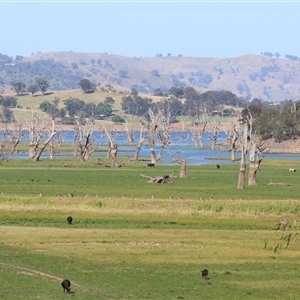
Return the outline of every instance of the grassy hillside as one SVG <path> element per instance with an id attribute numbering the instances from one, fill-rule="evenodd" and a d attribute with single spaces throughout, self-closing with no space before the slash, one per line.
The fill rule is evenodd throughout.
<path id="1" fill-rule="evenodd" d="M 56 91 L 47 91 L 44 96 L 40 93 L 35 94 L 34 96 L 27 94 L 20 96 L 15 95 L 11 90 L 4 96 L 12 96 L 17 98 L 18 107 L 11 109 L 14 113 L 15 118 L 21 121 L 26 128 L 26 122 L 33 108 L 37 111 L 39 117 L 42 118 L 50 119 L 49 115 L 43 112 L 39 108 L 40 104 L 45 101 L 51 102 L 55 99 L 59 99 L 58 108 L 64 108 L 64 104 L 63 101 L 72 98 L 76 98 L 82 100 L 87 103 L 92 103 L 97 104 L 104 101 L 106 97 L 111 97 L 116 101 L 113 105 L 113 113 L 116 115 L 120 115 L 128 119 L 132 123 L 138 123 L 140 118 L 138 117 L 124 115 L 121 106 L 122 97 L 124 97 L 124 90 L 117 90 L 111 93 L 103 91 L 99 88 L 93 93 L 85 93 L 80 89 Z M 140 96 L 150 98 L 155 102 L 162 100 L 162 97 L 139 93 Z M 237 118 L 227 117 L 221 121 L 226 125 Z M 191 121 L 189 117 L 184 117 L 183 121 L 187 126 L 191 125 Z M 217 117 L 208 117 L 208 123 L 214 122 Z M 100 122 L 112 123 L 111 118 L 107 118 Z M 181 129 L 181 124 L 173 124 L 174 127 Z M 233 108 L 239 110 L 242 108 Z M 181 121 L 181 119 L 177 121 Z"/>
<path id="2" fill-rule="evenodd" d="M 124 95 L 122 90 L 118 90 L 114 93 L 104 92 L 100 89 L 93 93 L 86 94 L 82 90 L 78 89 L 73 90 L 53 91 L 46 92 L 45 95 L 38 93 L 33 96 L 28 94 L 20 96 L 15 95 L 12 91 L 4 95 L 6 96 L 10 95 L 16 97 L 19 107 L 12 109 L 16 118 L 17 118 L 23 122 L 28 116 L 33 107 L 38 112 L 39 116 L 49 119 L 49 115 L 48 115 L 40 110 L 39 107 L 42 102 L 47 101 L 51 102 L 56 98 L 60 100 L 58 104 L 58 108 L 64 108 L 64 104 L 63 101 L 72 98 L 76 98 L 82 100 L 86 103 L 92 103 L 97 104 L 104 101 L 106 97 L 112 97 L 115 101 L 113 106 L 114 114 L 118 114 L 123 115 L 121 107 L 121 100 Z M 151 98 L 154 102 L 159 101 L 162 97 L 151 96 Z M 147 95 L 139 94 L 143 97 L 150 97 Z M 110 121 L 109 117 L 106 121 Z"/>

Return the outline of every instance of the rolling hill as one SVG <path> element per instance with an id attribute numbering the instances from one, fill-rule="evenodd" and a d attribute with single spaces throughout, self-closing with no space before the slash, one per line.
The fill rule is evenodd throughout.
<path id="1" fill-rule="evenodd" d="M 249 54 L 238 57 L 228 58 L 204 58 L 177 56 L 158 56 L 149 58 L 139 57 L 128 57 L 110 54 L 90 53 L 78 53 L 71 51 L 67 52 L 57 52 L 39 53 L 26 57 L 17 56 L 13 58 L 0 53 L 0 88 L 9 92 L 11 81 L 23 81 L 27 86 L 34 83 L 35 77 L 42 77 L 49 81 L 51 90 L 70 90 L 79 88 L 78 84 L 81 79 L 86 78 L 98 86 L 112 85 L 115 89 L 126 90 L 135 89 L 144 94 L 152 94 L 158 88 L 165 92 L 173 86 L 180 87 L 192 86 L 201 93 L 210 90 L 228 90 L 239 96 L 250 100 L 256 98 L 268 101 L 279 101 L 287 99 L 300 99 L 300 63 L 299 59 L 294 60 L 290 59 L 260 55 Z"/>

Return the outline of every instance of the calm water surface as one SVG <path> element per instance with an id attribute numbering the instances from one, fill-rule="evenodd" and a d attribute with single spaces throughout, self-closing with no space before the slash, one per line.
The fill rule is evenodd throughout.
<path id="1" fill-rule="evenodd" d="M 211 150 L 209 149 L 211 142 L 209 135 L 205 134 L 203 137 L 203 148 L 196 148 L 190 138 L 190 134 L 187 132 L 174 132 L 172 138 L 173 143 L 170 146 L 170 150 L 165 149 L 162 156 L 161 162 L 167 164 L 172 164 L 173 160 L 172 155 L 177 158 L 179 154 L 182 161 L 183 159 L 190 165 L 232 163 L 230 160 L 230 152 L 226 152 L 215 150 Z M 125 133 L 115 132 L 116 137 L 115 141 L 118 145 L 118 157 L 132 157 L 135 152 L 135 146 L 128 145 Z M 90 156 L 93 158 L 103 158 L 107 156 L 108 140 L 106 136 L 102 136 L 98 133 L 95 133 L 93 137 L 100 146 L 100 151 L 96 151 Z M 300 159 L 300 154 L 268 154 L 268 153 L 263 156 L 267 158 L 293 160 Z M 21 151 L 17 154 L 8 156 L 5 158 L 14 159 L 28 159 L 28 151 Z M 150 154 L 148 146 L 144 145 L 140 152 L 140 159 L 150 159 Z M 72 144 L 74 136 L 72 131 L 64 131 L 64 143 Z M 54 158 L 69 158 L 73 156 L 73 152 L 59 151 L 59 148 Z M 28 144 L 29 137 L 29 133 L 25 132 L 21 142 L 21 144 Z M 49 153 L 45 149 L 40 159 L 49 159 Z M 217 141 L 218 142 L 223 142 L 226 138 L 225 133 L 221 133 Z M 139 131 L 134 134 L 135 143 L 139 140 Z M 240 158 L 240 153 L 237 153 L 237 158 Z M 240 164 L 237 160 L 236 164 Z M 157 147 L 156 152 L 157 154 L 158 149 Z"/>

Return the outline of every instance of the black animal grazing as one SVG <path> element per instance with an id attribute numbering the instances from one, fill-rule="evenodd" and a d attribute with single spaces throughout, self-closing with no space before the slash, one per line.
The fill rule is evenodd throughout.
<path id="1" fill-rule="evenodd" d="M 148 165 L 147 163 L 148 167 L 155 167 L 155 163 L 148 163 Z"/>
<path id="2" fill-rule="evenodd" d="M 67 222 L 70 224 L 72 224 L 73 219 L 72 216 L 68 216 L 67 218 Z"/>
<path id="3" fill-rule="evenodd" d="M 220 169 L 220 165 L 218 164 L 215 166 L 219 169 Z"/>
<path id="4" fill-rule="evenodd" d="M 69 293 L 70 293 L 71 288 L 70 290 L 71 283 L 70 280 L 66 279 L 64 279 L 61 284 L 61 285 L 63 288 L 64 293 L 66 290 L 68 294 Z"/>
<path id="5" fill-rule="evenodd" d="M 209 270 L 205 269 L 201 271 L 202 275 L 202 280 L 204 278 L 205 279 L 209 279 L 207 278 L 208 276 L 208 271 Z"/>

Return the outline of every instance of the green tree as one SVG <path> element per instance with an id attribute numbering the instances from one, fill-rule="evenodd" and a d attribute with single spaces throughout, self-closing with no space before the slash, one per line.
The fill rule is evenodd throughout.
<path id="1" fill-rule="evenodd" d="M 83 111 L 85 111 L 87 115 L 87 117 L 93 117 L 95 115 L 95 111 L 96 105 L 93 103 L 86 103 L 83 108 Z"/>
<path id="2" fill-rule="evenodd" d="M 97 115 L 98 115 L 99 118 L 102 115 L 106 116 L 110 116 L 111 115 L 113 111 L 111 105 L 107 103 L 102 103 L 102 102 L 97 105 L 95 110 Z"/>
<path id="3" fill-rule="evenodd" d="M 138 96 L 138 91 L 134 88 L 131 89 L 131 94 L 134 98 Z"/>
<path id="4" fill-rule="evenodd" d="M 11 89 L 15 91 L 16 92 L 18 96 L 24 94 L 26 90 L 26 86 L 23 82 L 17 81 L 13 81 L 11 84 Z"/>
<path id="5" fill-rule="evenodd" d="M 6 123 L 10 123 L 14 121 L 14 115 L 12 110 L 6 107 L 3 107 L 1 115 L 2 120 Z"/>
<path id="6" fill-rule="evenodd" d="M 124 79 L 124 78 L 128 78 L 128 71 L 126 70 L 119 70 L 119 76 Z"/>
<path id="7" fill-rule="evenodd" d="M 139 96 L 133 97 L 130 95 L 122 98 L 121 105 L 122 109 L 124 113 L 129 114 L 148 117 L 148 111 L 151 105 L 152 101 L 152 99 L 148 98 L 143 98 Z"/>
<path id="8" fill-rule="evenodd" d="M 44 95 L 47 90 L 48 89 L 50 85 L 48 81 L 45 79 L 40 77 L 36 77 L 35 80 L 35 82 L 38 87 L 42 93 Z"/>
<path id="9" fill-rule="evenodd" d="M 74 116 L 78 115 L 79 112 L 82 111 L 85 105 L 85 102 L 82 100 L 81 100 L 74 98 L 70 98 L 68 99 L 63 101 L 65 105 L 65 108 L 68 113 L 70 117 L 74 117 Z"/>
<path id="10" fill-rule="evenodd" d="M 106 97 L 104 101 L 104 103 L 107 103 L 112 105 L 116 102 L 115 101 L 112 97 Z"/>
<path id="11" fill-rule="evenodd" d="M 183 98 L 184 96 L 184 88 L 176 87 L 175 88 L 174 86 L 169 89 L 169 94 L 172 95 L 173 95 L 178 98 Z"/>
<path id="12" fill-rule="evenodd" d="M 29 85 L 27 89 L 28 92 L 31 93 L 32 96 L 39 91 L 39 87 L 36 85 Z"/>
<path id="13" fill-rule="evenodd" d="M 278 121 L 280 117 L 280 113 L 278 110 L 271 108 L 267 108 L 262 110 L 260 116 L 254 120 L 253 125 L 253 130 L 258 133 L 261 137 L 261 138 L 265 140 L 266 139 L 272 138 L 278 130 L 277 127 L 280 128 Z"/>
<path id="14" fill-rule="evenodd" d="M 125 123 L 125 121 L 121 116 L 117 115 L 116 115 L 112 117 L 112 122 L 117 123 L 121 124 L 119 123 Z"/>
<path id="15" fill-rule="evenodd" d="M 15 108 L 17 105 L 17 99 L 14 97 L 10 96 L 6 96 L 1 98 L 0 99 L 0 105 L 7 108 Z"/>
<path id="16" fill-rule="evenodd" d="M 45 101 L 41 103 L 39 107 L 41 110 L 41 111 L 46 112 L 47 112 L 49 108 L 52 104 L 48 101 Z"/>
<path id="17" fill-rule="evenodd" d="M 78 84 L 80 87 L 84 92 L 85 93 L 94 93 L 95 91 L 95 85 L 91 83 L 91 81 L 87 79 L 82 79 Z"/>

